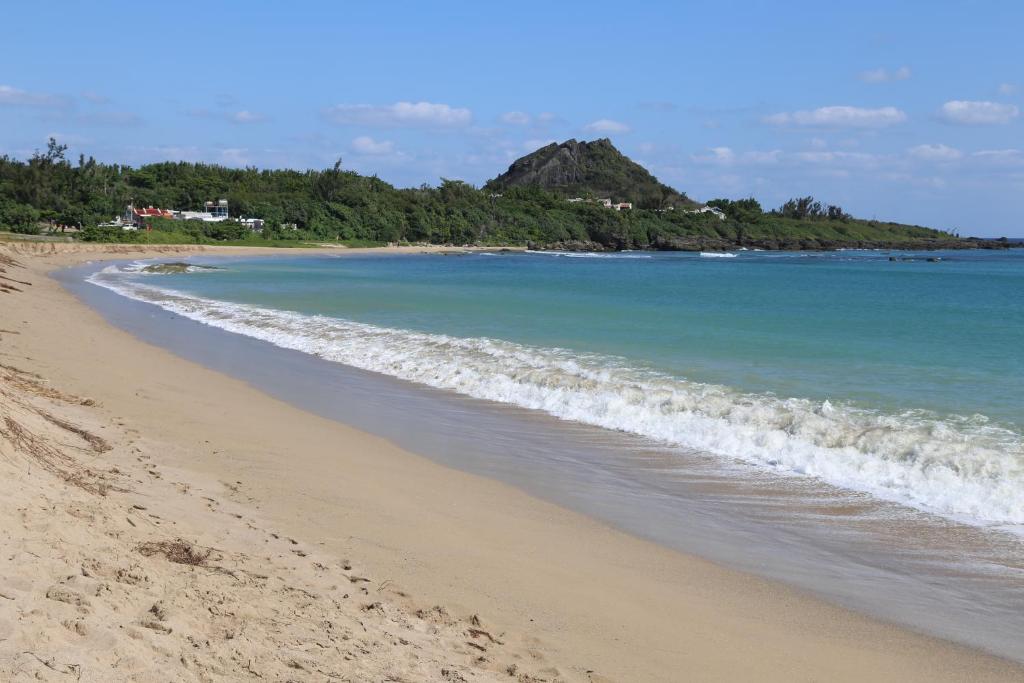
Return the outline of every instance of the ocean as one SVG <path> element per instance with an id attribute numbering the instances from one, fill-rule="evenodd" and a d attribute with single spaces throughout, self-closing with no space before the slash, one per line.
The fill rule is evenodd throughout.
<path id="1" fill-rule="evenodd" d="M 346 364 L 470 396 L 544 411 L 560 418 L 636 434 L 676 446 L 707 451 L 735 463 L 812 477 L 975 524 L 1024 526 L 1024 251 L 929 253 L 941 261 L 889 261 L 889 252 L 738 252 L 734 259 L 679 253 L 487 253 L 457 256 L 295 257 L 233 261 L 223 269 L 154 276 L 120 268 L 95 276 L 95 282 L 211 325 Z"/>
<path id="2" fill-rule="evenodd" d="M 192 256 L 187 273 L 151 273 L 138 261 L 91 269 L 87 282 L 190 321 L 260 342 L 263 369 L 296 351 L 323 367 L 353 368 L 409 384 L 408 395 L 427 387 L 450 399 L 406 402 L 404 416 L 427 445 L 430 422 L 488 421 L 493 443 L 436 438 L 427 455 L 506 480 L 647 537 L 788 582 L 876 614 L 1017 658 L 1024 657 L 1024 341 L 1024 250 L 910 253 L 885 251 L 787 252 L 739 251 L 730 256 L 683 253 L 519 253 L 498 251 L 455 255 L 301 255 L 222 259 Z M 339 383 L 365 381 L 349 376 L 315 391 L 319 403 L 332 402 Z M 368 414 L 353 420 L 379 432 L 391 430 Z M 490 465 L 451 457 L 487 450 Z"/>

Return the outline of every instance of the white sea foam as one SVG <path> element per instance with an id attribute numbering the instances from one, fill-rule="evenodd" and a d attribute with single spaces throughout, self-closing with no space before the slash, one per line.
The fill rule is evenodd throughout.
<path id="1" fill-rule="evenodd" d="M 113 266 L 91 276 L 90 281 L 131 298 L 149 302 L 199 322 L 348 365 L 471 396 L 543 411 L 558 417 L 638 435 L 784 473 L 815 477 L 835 485 L 868 493 L 961 520 L 984 525 L 1024 525 L 1024 439 L 1017 433 L 990 425 L 982 416 L 943 418 L 921 411 L 885 414 L 846 405 L 739 392 L 726 387 L 694 382 L 628 366 L 625 360 L 552 348 L 537 348 L 489 338 L 463 338 L 382 327 L 339 319 L 206 299 L 154 286 L 155 278 L 120 272 Z"/>
<path id="2" fill-rule="evenodd" d="M 700 257 L 709 258 L 735 258 L 737 255 L 733 253 L 713 252 L 700 252 Z"/>
<path id="3" fill-rule="evenodd" d="M 653 257 L 649 254 L 643 254 L 616 252 L 601 253 L 597 252 L 577 252 L 526 250 L 526 253 L 568 258 L 587 258 L 610 259 L 648 259 Z"/>

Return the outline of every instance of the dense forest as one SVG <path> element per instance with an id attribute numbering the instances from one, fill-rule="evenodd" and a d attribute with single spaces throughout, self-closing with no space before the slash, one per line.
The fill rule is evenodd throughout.
<path id="1" fill-rule="evenodd" d="M 767 248 L 822 248 L 912 243 L 935 246 L 957 241 L 952 235 L 927 228 L 853 219 L 837 207 L 823 206 L 811 198 L 795 199 L 774 211 L 764 211 L 754 199 L 709 201 L 725 213 L 724 221 L 711 213 L 694 213 L 682 208 L 611 210 L 593 202 L 567 202 L 564 195 L 535 185 L 505 187 L 501 193 L 446 179 L 437 186 L 398 190 L 382 180 L 342 169 L 340 160 L 333 168 L 316 171 L 238 169 L 184 162 L 154 163 L 137 168 L 100 162 L 80 156 L 75 163 L 65 158 L 66 147 L 54 141 L 26 161 L 0 156 L 0 229 L 34 234 L 49 225 L 80 226 L 80 240 L 190 242 L 233 240 L 343 241 L 347 242 L 524 245 L 570 248 L 639 249 L 715 249 L 747 244 Z M 232 215 L 266 219 L 266 229 L 258 237 L 238 223 L 205 224 L 197 221 L 156 221 L 151 230 L 134 232 L 96 226 L 123 213 L 127 204 L 189 210 L 201 209 L 204 201 L 228 198 Z"/>

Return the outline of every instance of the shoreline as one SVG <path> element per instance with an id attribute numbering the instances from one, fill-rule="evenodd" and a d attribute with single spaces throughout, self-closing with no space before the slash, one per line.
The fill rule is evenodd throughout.
<path id="1" fill-rule="evenodd" d="M 251 255 L 244 249 L 102 249 L 17 251 L 26 268 L 6 274 L 34 284 L 0 299 L 21 323 L 2 325 L 18 335 L 0 333 L 8 362 L 53 379 L 55 384 L 99 401 L 106 416 L 114 416 L 155 446 L 162 468 L 208 482 L 244 482 L 220 490 L 244 509 L 335 558 L 349 557 L 415 596 L 447 606 L 450 613 L 475 614 L 511 633 L 520 633 L 558 666 L 562 676 L 587 675 L 593 680 L 672 680 L 681 670 L 696 678 L 841 679 L 879 678 L 1008 680 L 1023 673 L 1017 664 L 868 618 L 787 588 L 643 541 L 494 481 L 441 466 L 383 440 L 279 402 L 237 380 L 191 363 L 116 329 L 46 276 L 47 271 L 83 261 L 190 253 Z M 317 250 L 255 248 L 256 253 L 312 253 Z M 328 249 L 329 253 L 385 252 L 379 249 Z M 67 339 L 88 340 L 84 348 L 70 348 Z"/>
<path id="2" fill-rule="evenodd" d="M 76 242 L 71 235 L 58 239 L 48 235 L 27 237 L 8 233 L 0 235 L 0 247 L 14 247 L 18 245 L 73 245 L 102 253 L 114 249 L 136 252 L 151 250 L 212 251 L 232 249 L 240 253 L 340 253 L 455 253 L 475 251 L 511 251 L 620 253 L 624 251 L 661 252 L 722 252 L 744 250 L 809 252 L 864 251 L 930 252 L 941 251 L 998 251 L 1024 248 L 1024 238 L 992 238 L 972 237 L 949 240 L 917 239 L 902 241 L 839 240 L 783 238 L 777 239 L 751 238 L 742 242 L 704 236 L 679 237 L 664 241 L 652 243 L 641 249 L 619 249 L 601 243 L 578 240 L 546 243 L 528 241 L 523 245 L 462 246 L 433 244 L 375 247 L 353 247 L 327 242 L 306 241 L 300 246 L 289 247 L 271 246 L 221 246 L 214 243 L 187 244 Z"/>

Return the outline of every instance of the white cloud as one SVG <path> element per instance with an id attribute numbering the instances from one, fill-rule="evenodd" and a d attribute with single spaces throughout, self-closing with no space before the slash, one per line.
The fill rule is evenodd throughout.
<path id="1" fill-rule="evenodd" d="M 226 148 L 219 151 L 219 162 L 225 165 L 235 167 L 240 167 L 249 166 L 251 163 L 248 148 Z"/>
<path id="2" fill-rule="evenodd" d="M 1024 151 L 1018 149 L 1008 148 L 1009 149 L 987 150 L 983 150 L 975 152 L 971 155 L 974 158 L 988 163 L 999 164 L 1013 164 L 1024 163 Z"/>
<path id="3" fill-rule="evenodd" d="M 109 102 L 109 98 L 101 94 L 94 91 L 83 91 L 80 96 L 87 101 L 94 104 L 105 104 Z"/>
<path id="4" fill-rule="evenodd" d="M 792 125 L 814 127 L 842 127 L 875 128 L 888 126 L 904 122 L 908 118 L 902 110 L 890 106 L 872 109 L 849 106 L 828 106 L 816 109 L 777 113 L 766 118 L 766 123 L 782 126 Z"/>
<path id="5" fill-rule="evenodd" d="M 499 118 L 502 123 L 513 125 L 527 125 L 531 120 L 529 114 L 519 111 L 512 111 L 502 114 Z"/>
<path id="6" fill-rule="evenodd" d="M 608 119 L 599 119 L 584 126 L 583 130 L 589 133 L 615 133 L 622 134 L 629 133 L 631 129 L 628 125 L 620 122 Z"/>
<path id="7" fill-rule="evenodd" d="M 920 160 L 938 162 L 953 161 L 959 159 L 963 156 L 961 151 L 943 144 L 922 144 L 908 149 L 908 155 Z"/>
<path id="8" fill-rule="evenodd" d="M 782 157 L 781 150 L 760 151 L 756 150 L 738 153 L 728 146 L 711 147 L 703 154 L 690 155 L 694 162 L 723 166 L 742 165 L 761 165 L 778 163 Z"/>
<path id="9" fill-rule="evenodd" d="M 144 122 L 141 117 L 133 112 L 123 111 L 100 111 L 81 114 L 74 117 L 75 122 L 85 125 L 110 126 L 134 126 L 139 125 Z"/>
<path id="10" fill-rule="evenodd" d="M 337 124 L 350 125 L 432 127 L 460 127 L 468 125 L 472 120 L 472 114 L 469 109 L 452 107 L 446 104 L 425 102 L 399 102 L 389 105 L 341 104 L 328 108 L 324 113 L 327 119 Z"/>
<path id="11" fill-rule="evenodd" d="M 916 173 L 907 173 L 898 171 L 885 173 L 880 176 L 884 180 L 896 183 L 902 183 L 914 187 L 930 189 L 941 189 L 947 187 L 947 181 L 943 178 L 935 176 L 926 176 Z"/>
<path id="12" fill-rule="evenodd" d="M 696 155 L 692 155 L 692 160 L 704 163 L 710 163 L 722 165 L 729 165 L 735 162 L 736 158 L 736 154 L 730 147 L 724 146 L 708 148 L 705 154 Z"/>
<path id="13" fill-rule="evenodd" d="M 781 150 L 772 150 L 768 151 L 750 151 L 745 153 L 741 158 L 744 163 L 757 164 L 773 164 L 778 162 L 782 154 Z"/>
<path id="14" fill-rule="evenodd" d="M 812 163 L 824 163 L 834 161 L 837 159 L 837 152 L 825 151 L 814 151 L 812 152 L 799 152 L 794 154 L 794 158 L 800 161 Z"/>
<path id="15" fill-rule="evenodd" d="M 149 163 L 155 160 L 190 161 L 200 161 L 204 159 L 203 150 L 195 146 L 174 146 L 165 145 L 149 147 L 128 147 L 131 157 Z"/>
<path id="16" fill-rule="evenodd" d="M 952 100 L 942 105 L 939 116 L 946 121 L 952 123 L 968 125 L 991 125 L 1008 123 L 1019 115 L 1019 109 L 1014 105 L 1005 104 L 988 101 L 972 101 Z"/>
<path id="17" fill-rule="evenodd" d="M 377 141 L 368 136 L 360 136 L 352 140 L 351 147 L 356 153 L 366 155 L 386 155 L 394 152 L 394 143 L 390 141 Z"/>
<path id="18" fill-rule="evenodd" d="M 7 85 L 0 85 L 0 105 L 27 106 L 52 107 L 62 107 L 67 106 L 68 102 L 65 98 L 49 94 L 30 92 Z"/>
<path id="19" fill-rule="evenodd" d="M 265 120 L 265 116 L 261 114 L 245 110 L 244 110 L 228 114 L 228 120 L 234 123 L 242 124 L 257 123 Z"/>
<path id="20" fill-rule="evenodd" d="M 1010 83 L 1001 83 L 998 87 L 999 94 L 1004 95 L 1011 95 L 1016 94 L 1020 90 L 1020 86 L 1016 84 Z"/>
<path id="21" fill-rule="evenodd" d="M 835 165 L 869 167 L 878 165 L 882 158 L 873 154 L 858 152 L 834 151 L 807 151 L 793 154 L 789 158 L 800 163 L 807 163 L 819 165 Z"/>
<path id="22" fill-rule="evenodd" d="M 912 74 L 911 69 L 905 65 L 891 71 L 886 68 L 880 68 L 861 72 L 858 76 L 862 81 L 869 83 L 879 83 L 908 80 Z"/>

